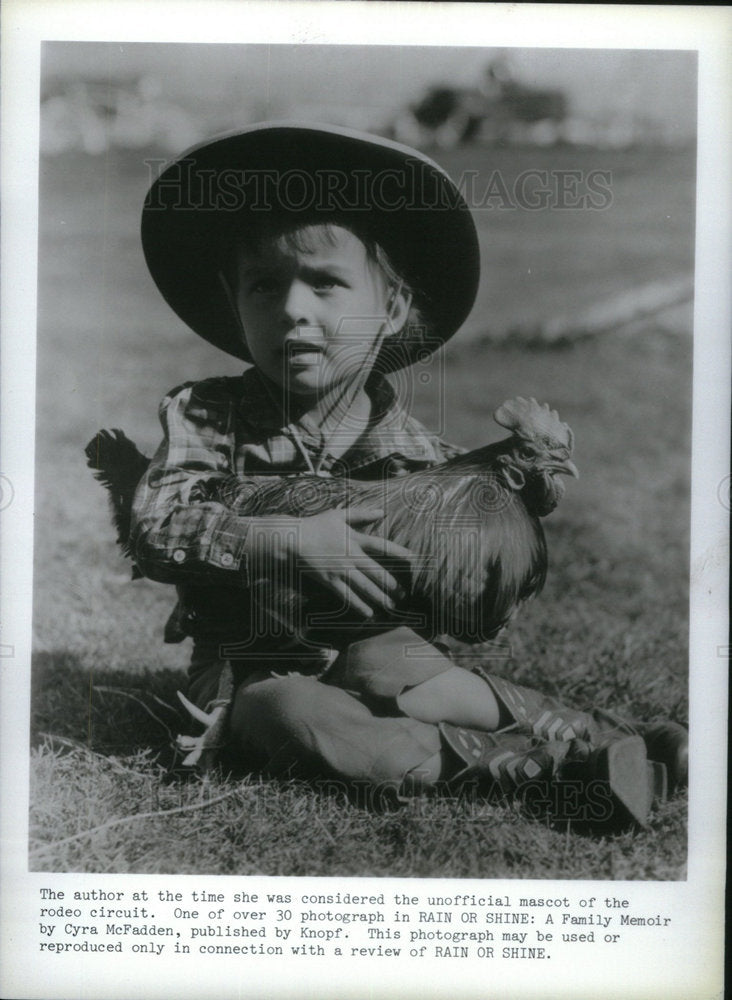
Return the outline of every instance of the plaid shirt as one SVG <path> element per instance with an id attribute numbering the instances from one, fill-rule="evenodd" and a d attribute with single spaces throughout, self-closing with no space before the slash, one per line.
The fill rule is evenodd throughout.
<path id="1" fill-rule="evenodd" d="M 295 433 L 283 425 L 282 414 L 253 367 L 238 377 L 223 377 L 182 385 L 163 399 L 159 413 L 165 437 L 137 489 L 133 505 L 131 545 L 136 563 L 146 577 L 178 585 L 179 604 L 166 629 L 166 641 L 179 641 L 188 634 L 203 640 L 236 639 L 247 634 L 247 601 L 242 598 L 250 583 L 244 547 L 251 518 L 235 513 L 219 499 L 246 486 L 248 476 L 304 474 L 310 471 L 296 439 L 315 463 L 325 447 L 320 427 L 306 416 L 295 424 Z M 377 376 L 366 385 L 373 406 L 368 428 L 339 460 L 325 453 L 320 470 L 328 476 L 378 480 L 440 463 L 460 451 L 426 430 L 397 403 L 391 384 Z"/>

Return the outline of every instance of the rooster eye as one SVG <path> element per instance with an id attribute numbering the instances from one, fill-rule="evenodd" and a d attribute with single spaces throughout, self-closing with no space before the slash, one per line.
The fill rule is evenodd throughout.
<path id="1" fill-rule="evenodd" d="M 518 455 L 523 459 L 529 460 L 535 457 L 537 453 L 535 448 L 530 445 L 521 445 L 518 450 Z"/>

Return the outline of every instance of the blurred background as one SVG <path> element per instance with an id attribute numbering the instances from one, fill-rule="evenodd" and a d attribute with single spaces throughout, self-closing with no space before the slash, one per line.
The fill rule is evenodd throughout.
<path id="1" fill-rule="evenodd" d="M 547 146 L 561 142 L 605 148 L 627 148 L 634 145 L 686 145 L 695 139 L 695 53 L 643 51 L 400 47 L 291 45 L 78 44 L 54 42 L 45 46 L 42 106 L 42 150 L 50 154 L 74 148 L 98 155 L 110 147 L 142 148 L 153 144 L 173 154 L 205 136 L 248 122 L 274 118 L 314 119 L 392 135 L 414 145 L 450 148 L 464 141 L 489 142 L 498 138 Z"/>
<path id="2" fill-rule="evenodd" d="M 559 606 L 574 583 L 592 596 L 561 605 L 562 643 L 575 632 L 579 644 L 605 620 L 607 643 L 627 642 L 628 621 L 644 617 L 655 642 L 663 621 L 675 637 L 686 620 L 686 561 L 691 330 L 695 187 L 696 56 L 693 52 L 344 46 L 125 44 L 46 42 L 42 65 L 39 245 L 35 646 L 56 672 L 60 658 L 72 657 L 73 668 L 185 666 L 187 650 L 161 646 L 161 626 L 172 604 L 171 589 L 144 581 L 129 585 L 129 568 L 116 551 L 102 491 L 84 467 L 83 446 L 101 426 L 121 426 L 149 454 L 158 444 L 157 404 L 170 388 L 187 380 L 238 372 L 242 366 L 198 339 L 167 307 L 146 271 L 139 240 L 140 212 L 147 189 L 165 159 L 209 135 L 260 119 L 291 118 L 360 127 L 423 148 L 457 180 L 472 176 L 483 269 L 479 300 L 462 330 L 430 371 L 414 381 L 416 415 L 464 446 L 478 446 L 497 436 L 490 413 L 504 398 L 518 394 L 549 401 L 576 429 L 583 478 L 551 520 L 550 548 L 565 567 L 549 577 Z M 606 195 L 597 207 L 557 205 L 557 177 L 577 173 L 580 196 L 593 172 L 603 173 Z M 528 170 L 549 177 L 554 196 L 537 208 L 516 203 L 516 181 Z M 674 650 L 685 667 L 683 635 Z"/>

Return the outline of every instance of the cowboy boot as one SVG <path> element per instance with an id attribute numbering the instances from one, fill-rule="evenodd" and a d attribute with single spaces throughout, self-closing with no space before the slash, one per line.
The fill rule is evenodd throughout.
<path id="1" fill-rule="evenodd" d="M 595 748 L 601 748 L 631 736 L 641 736 L 645 745 L 648 759 L 656 766 L 657 797 L 663 801 L 666 793 L 686 785 L 688 781 L 688 733 L 684 727 L 671 721 L 649 723 L 631 722 L 603 709 L 584 712 L 569 707 L 554 698 L 488 673 L 479 666 L 472 670 L 488 683 L 503 711 L 520 727 L 531 731 L 536 737 L 547 740 L 569 740 L 577 738 L 585 741 Z M 665 770 L 665 779 L 661 767 Z"/>
<path id="2" fill-rule="evenodd" d="M 473 781 L 481 789 L 497 790 L 504 796 L 518 797 L 535 814 L 538 808 L 556 821 L 572 821 L 579 826 L 625 827 L 633 823 L 646 826 L 657 782 L 655 771 L 647 760 L 644 741 L 638 736 L 627 736 L 610 742 L 604 747 L 594 748 L 582 739 L 542 740 L 514 728 L 491 733 L 443 723 L 440 727 L 443 743 L 457 758 L 459 768 L 447 782 L 449 788 L 457 788 Z"/>

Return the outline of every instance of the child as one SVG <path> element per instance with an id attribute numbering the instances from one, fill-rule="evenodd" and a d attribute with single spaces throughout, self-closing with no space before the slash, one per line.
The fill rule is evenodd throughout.
<path id="1" fill-rule="evenodd" d="M 507 791 L 569 777 L 604 791 L 585 798 L 576 819 L 622 817 L 644 822 L 658 781 L 684 782 L 686 732 L 672 723 L 635 727 L 602 713 L 580 713 L 484 672 L 458 668 L 441 646 L 403 626 L 367 628 L 368 621 L 387 621 L 410 565 L 410 551 L 360 530 L 382 514 L 375 508 L 353 507 L 294 517 L 241 516 L 229 500 L 255 488 L 259 476 L 276 474 L 379 479 L 441 463 L 457 452 L 403 411 L 384 376 L 439 348 L 458 329 L 474 303 L 479 273 L 478 241 L 469 210 L 456 187 L 438 166 L 416 151 L 380 139 L 334 128 L 264 124 L 200 145 L 169 166 L 151 188 L 143 214 L 142 241 L 151 274 L 169 304 L 202 338 L 253 365 L 240 378 L 212 378 L 171 391 L 160 407 L 164 438 L 135 496 L 131 540 L 136 562 L 146 576 L 178 585 L 179 602 L 166 638 L 194 640 L 188 692 L 192 712 L 208 725 L 202 738 L 186 741 L 189 763 L 204 761 L 221 745 L 282 774 L 299 765 L 347 780 L 390 784 L 401 794 L 472 778 Z M 301 571 L 340 601 L 346 627 L 327 648 L 314 648 L 276 630 L 276 616 L 262 599 L 261 582 Z"/>

